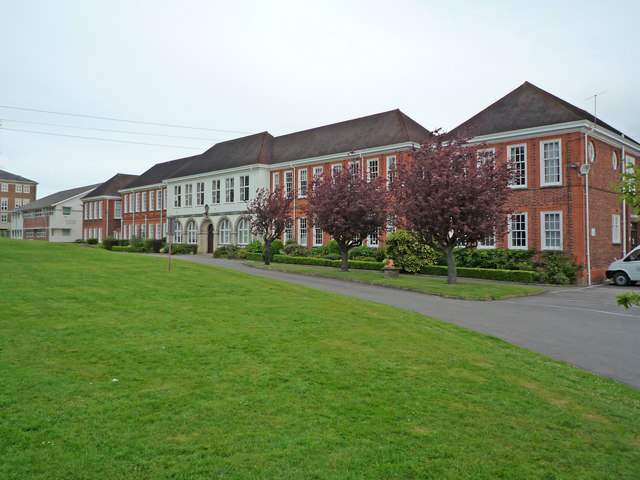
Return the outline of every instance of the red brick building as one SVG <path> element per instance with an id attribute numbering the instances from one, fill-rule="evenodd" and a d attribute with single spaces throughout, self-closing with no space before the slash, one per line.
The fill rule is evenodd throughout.
<path id="1" fill-rule="evenodd" d="M 11 214 L 11 210 L 35 201 L 36 195 L 36 182 L 0 169 L 0 236 L 10 236 Z"/>
<path id="2" fill-rule="evenodd" d="M 120 174 L 116 175 L 90 192 L 82 198 L 83 208 L 83 239 L 95 238 L 100 242 L 107 237 L 120 238 L 121 234 L 122 212 L 122 200 L 119 190 L 125 187 L 138 177 L 136 175 Z"/>
<path id="3" fill-rule="evenodd" d="M 637 243 L 636 218 L 615 194 L 612 184 L 617 183 L 626 164 L 635 162 L 640 155 L 640 144 L 587 112 L 525 81 L 524 84 L 454 129 L 450 134 L 469 135 L 472 142 L 483 143 L 495 153 L 498 162 L 510 160 L 514 164 L 515 174 L 511 185 L 513 192 L 510 201 L 509 233 L 488 243 L 484 248 L 497 247 L 516 249 L 558 250 L 570 253 L 583 268 L 582 277 L 583 281 L 597 281 L 605 279 L 605 269 L 614 258 L 619 258 Z"/>

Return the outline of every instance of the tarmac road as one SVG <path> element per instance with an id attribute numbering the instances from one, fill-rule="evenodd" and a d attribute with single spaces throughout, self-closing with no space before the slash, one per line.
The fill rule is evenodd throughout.
<path id="1" fill-rule="evenodd" d="M 499 301 L 483 302 L 448 299 L 426 294 L 320 277 L 254 268 L 233 260 L 215 259 L 208 256 L 186 255 L 173 258 L 201 263 L 343 294 L 412 311 L 496 337 L 519 346 L 613 379 L 640 390 L 640 308 L 625 309 L 616 305 L 615 296 L 633 289 L 613 286 L 609 284 L 589 287 L 566 287 L 548 288 L 545 294 Z"/>

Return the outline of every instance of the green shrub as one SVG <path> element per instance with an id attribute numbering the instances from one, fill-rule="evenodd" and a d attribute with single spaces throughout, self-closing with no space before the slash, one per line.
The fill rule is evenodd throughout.
<path id="1" fill-rule="evenodd" d="M 537 281 L 537 275 L 535 271 L 513 270 L 491 269 L 478 268 L 457 267 L 457 273 L 458 277 L 477 278 L 501 281 L 507 281 L 525 283 L 531 283 Z M 430 275 L 447 276 L 448 267 L 439 265 L 426 265 L 420 268 L 420 273 Z"/>
<path id="2" fill-rule="evenodd" d="M 285 244 L 285 246 L 295 244 L 297 244 L 297 241 L 293 239 L 288 239 Z"/>
<path id="3" fill-rule="evenodd" d="M 258 261 L 264 261 L 264 255 L 263 253 L 259 253 L 247 252 L 246 257 L 247 260 Z"/>
<path id="4" fill-rule="evenodd" d="M 271 242 L 270 252 L 270 256 L 272 260 L 275 254 L 280 254 L 284 247 L 284 246 L 281 240 L 277 239 Z"/>
<path id="5" fill-rule="evenodd" d="M 577 278 L 577 273 L 581 268 L 576 265 L 573 257 L 564 252 L 556 252 L 546 251 L 541 253 L 541 260 L 537 264 L 537 271 L 541 282 L 553 284 L 565 285 L 575 283 Z"/>
<path id="6" fill-rule="evenodd" d="M 326 245 L 327 249 L 327 253 L 330 254 L 336 254 L 341 255 L 340 247 L 335 239 L 333 239 Z"/>
<path id="7" fill-rule="evenodd" d="M 255 253 L 263 253 L 264 251 L 264 246 L 262 242 L 258 240 L 254 240 L 245 247 L 248 252 Z"/>
<path id="8" fill-rule="evenodd" d="M 151 253 L 153 250 L 153 239 L 151 238 L 147 238 L 143 239 L 143 248 L 144 252 Z"/>
<path id="9" fill-rule="evenodd" d="M 322 258 L 329 260 L 341 260 L 341 254 L 332 253 L 328 253 Z"/>
<path id="10" fill-rule="evenodd" d="M 379 247 L 381 248 L 374 249 L 374 257 L 376 261 L 380 262 L 384 261 L 387 257 L 387 251 L 386 247 Z"/>
<path id="11" fill-rule="evenodd" d="M 94 245 L 98 244 L 98 239 L 96 238 L 91 238 L 87 239 L 86 243 L 90 245 Z"/>
<path id="12" fill-rule="evenodd" d="M 86 242 L 82 239 L 77 239 L 73 242 L 75 243 L 82 244 Z"/>
<path id="13" fill-rule="evenodd" d="M 143 247 L 139 246 L 131 245 L 116 245 L 112 246 L 112 251 L 129 252 L 143 252 Z"/>
<path id="14" fill-rule="evenodd" d="M 481 268 L 512 270 L 523 270 L 532 271 L 536 269 L 532 259 L 535 253 L 535 249 L 521 250 L 497 249 L 486 249 L 468 248 L 455 250 L 456 267 Z M 438 252 L 435 264 L 440 265 L 446 265 L 446 259 L 444 254 Z"/>
<path id="15" fill-rule="evenodd" d="M 283 250 L 284 255 L 303 257 L 309 256 L 309 249 L 303 246 L 299 245 L 295 243 L 288 243 Z"/>
<path id="16" fill-rule="evenodd" d="M 135 236 L 130 239 L 129 244 L 133 246 L 140 247 L 144 247 L 144 238 L 139 236 Z"/>
<path id="17" fill-rule="evenodd" d="M 152 251 L 159 254 L 164 244 L 164 239 L 153 239 L 151 247 Z"/>
<path id="18" fill-rule="evenodd" d="M 386 238 L 385 243 L 387 256 L 394 261 L 394 265 L 402 269 L 407 272 L 414 273 L 419 272 L 421 267 L 425 265 L 434 263 L 436 256 L 435 252 L 431 247 L 419 243 L 413 233 L 403 230 L 399 230 Z"/>
<path id="19" fill-rule="evenodd" d="M 171 252 L 173 255 L 182 254 L 188 254 L 192 253 L 193 254 L 197 253 L 197 245 L 193 244 L 173 243 L 171 246 Z"/>
<path id="20" fill-rule="evenodd" d="M 241 259 L 245 259 L 247 258 L 248 250 L 245 248 L 240 248 L 236 253 L 236 258 Z"/>
<path id="21" fill-rule="evenodd" d="M 236 245 L 227 245 L 217 248 L 213 253 L 213 258 L 226 258 L 231 259 L 236 258 L 237 253 L 239 249 Z"/>
<path id="22" fill-rule="evenodd" d="M 273 261 L 277 263 L 298 264 L 320 266 L 326 266 L 340 268 L 341 266 L 341 260 L 332 260 L 314 257 L 298 257 L 283 255 L 275 255 Z M 349 268 L 355 269 L 376 270 L 381 270 L 384 264 L 385 263 L 379 262 L 349 261 Z"/>
<path id="23" fill-rule="evenodd" d="M 118 245 L 118 240 L 112 237 L 108 237 L 104 239 L 102 243 L 104 248 L 107 250 L 111 250 L 114 245 Z"/>
<path id="24" fill-rule="evenodd" d="M 349 259 L 356 259 L 359 257 L 373 257 L 374 253 L 374 249 L 364 245 L 353 247 L 353 248 L 349 250 L 348 255 Z"/>

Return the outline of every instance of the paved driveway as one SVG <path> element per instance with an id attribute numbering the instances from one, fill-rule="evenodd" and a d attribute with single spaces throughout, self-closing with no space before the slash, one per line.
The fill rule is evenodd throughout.
<path id="1" fill-rule="evenodd" d="M 249 267 L 238 262 L 188 254 L 177 258 L 226 268 L 344 294 L 417 312 L 451 323 L 500 338 L 508 342 L 613 379 L 640 390 L 640 308 L 625 309 L 616 305 L 615 296 L 632 289 L 605 285 L 586 287 L 568 287 L 550 288 L 542 295 L 490 302 L 478 302 L 448 299 L 424 294 L 326 278 L 314 277 Z"/>

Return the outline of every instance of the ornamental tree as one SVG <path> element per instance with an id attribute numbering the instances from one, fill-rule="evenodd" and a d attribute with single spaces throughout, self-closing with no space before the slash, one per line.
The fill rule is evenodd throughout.
<path id="1" fill-rule="evenodd" d="M 308 193 L 308 200 L 306 211 L 308 217 L 313 219 L 313 225 L 329 233 L 336 241 L 340 249 L 342 260 L 341 271 L 348 271 L 348 253 L 351 248 L 362 245 L 367 236 L 374 235 L 386 225 L 388 209 L 388 196 L 385 179 L 378 177 L 366 179 L 358 172 L 350 168 L 339 171 L 334 170 L 331 176 L 318 177 L 312 181 Z"/>
<path id="2" fill-rule="evenodd" d="M 482 150 L 483 146 L 468 144 L 465 138 L 460 137 L 445 139 L 445 135 L 435 132 L 428 141 L 411 152 L 409 161 L 397 166 L 397 178 L 390 185 L 394 215 L 400 227 L 415 232 L 420 241 L 444 253 L 447 261 L 448 273 L 447 284 L 456 283 L 457 275 L 454 253 L 454 248 L 472 246 L 490 237 L 504 233 L 507 225 L 506 218 L 508 211 L 505 204 L 510 192 L 508 185 L 511 170 L 508 164 L 496 164 L 493 154 Z"/>
<path id="3" fill-rule="evenodd" d="M 287 224 L 291 222 L 290 212 L 293 198 L 291 195 L 283 195 L 282 191 L 277 187 L 272 193 L 267 189 L 261 188 L 257 193 L 254 199 L 249 202 L 247 209 L 247 213 L 250 223 L 250 229 L 251 233 L 260 237 L 264 240 L 265 250 L 264 257 L 265 265 L 270 265 L 270 251 L 272 241 L 281 237 Z"/>

